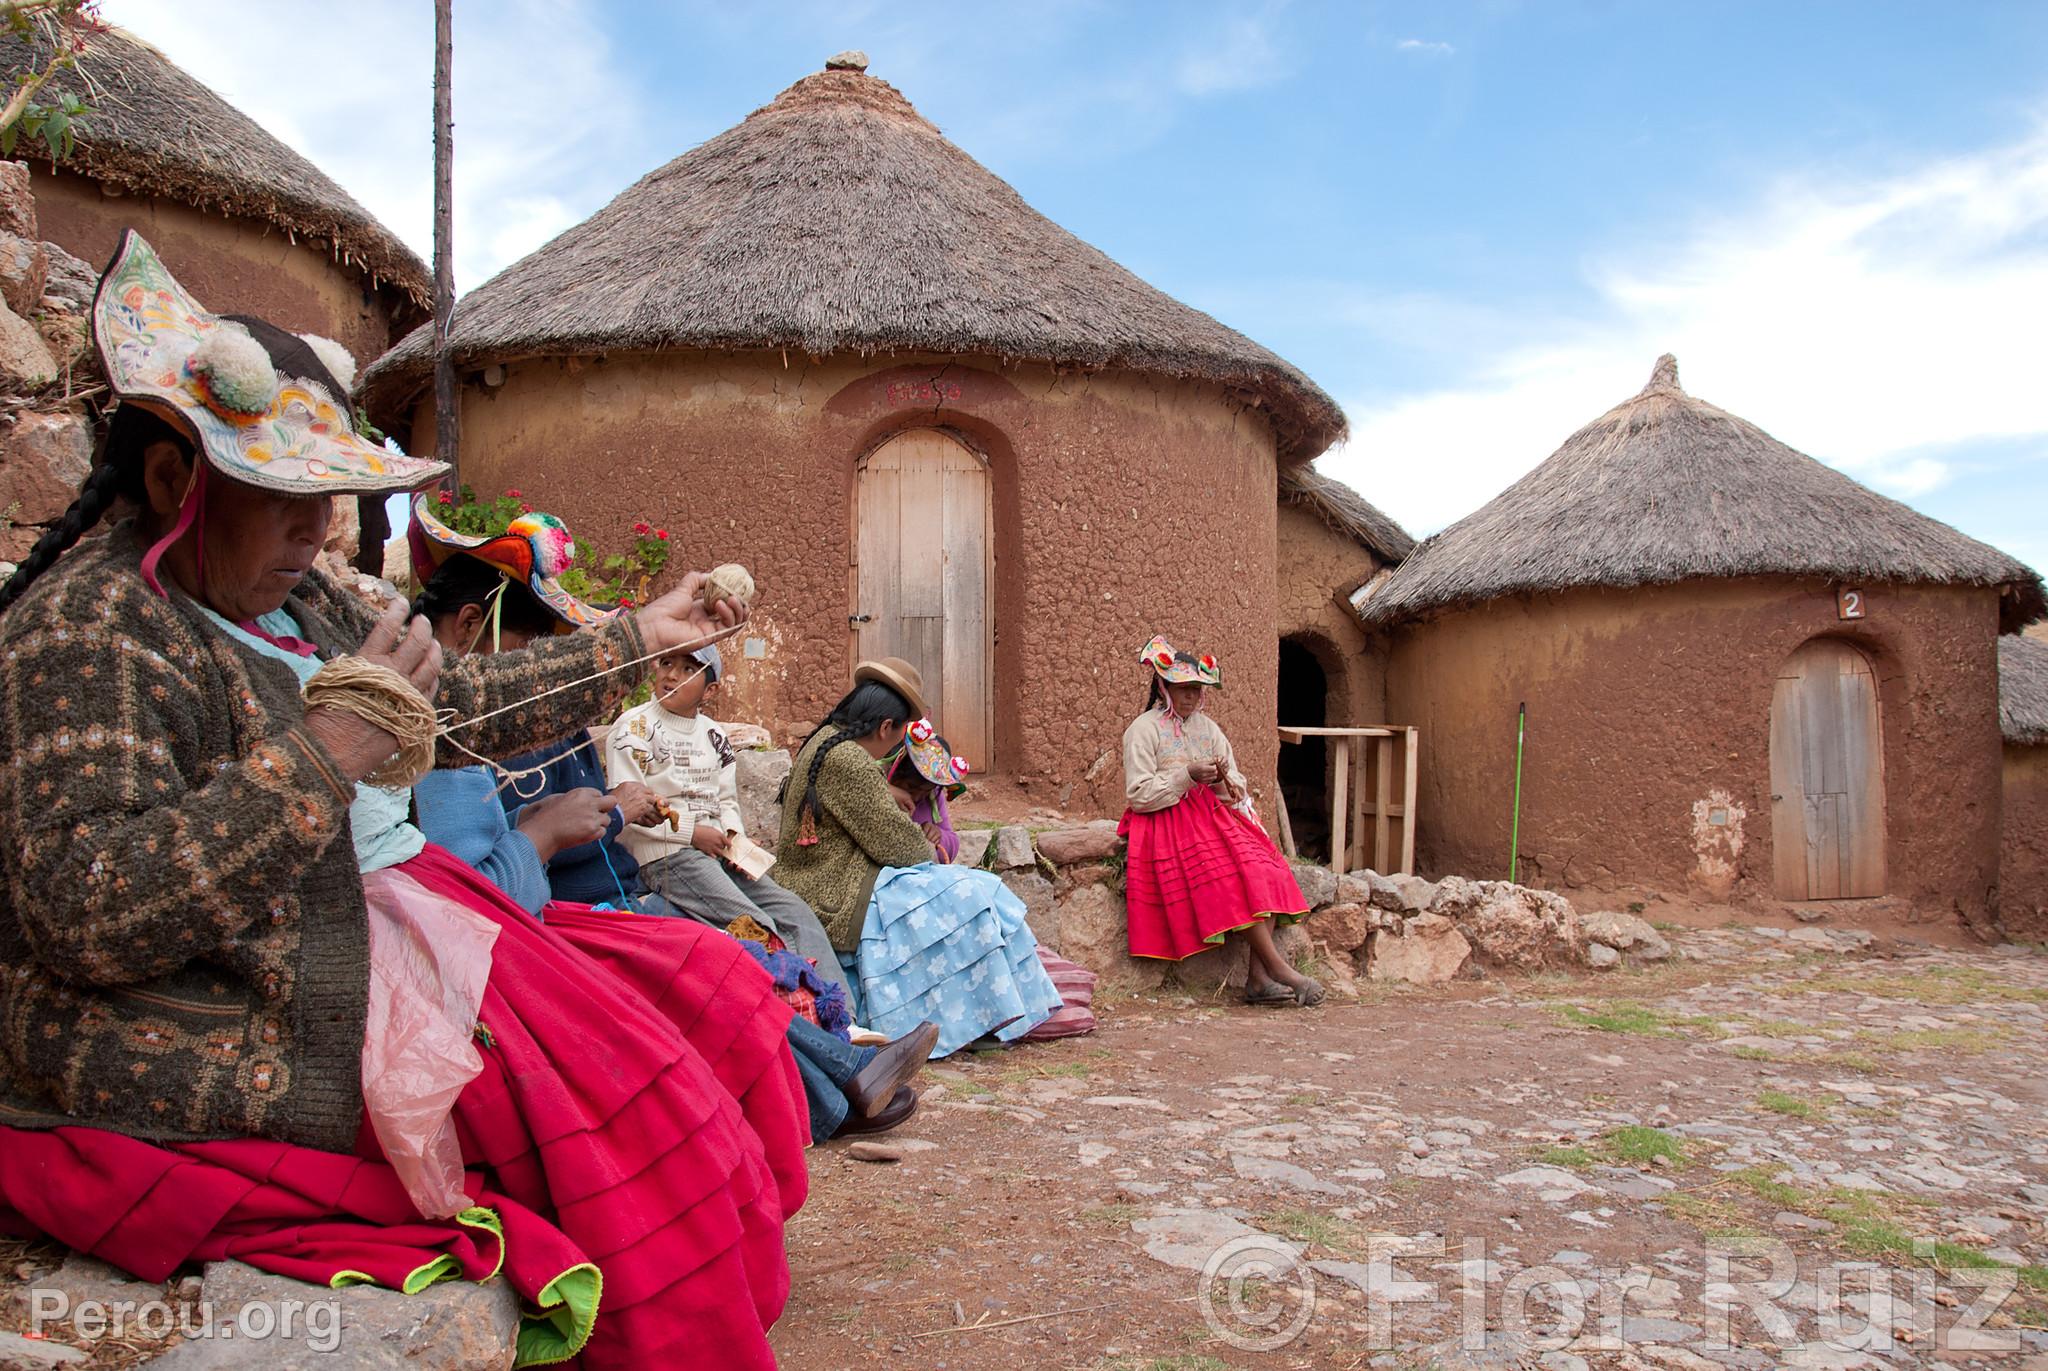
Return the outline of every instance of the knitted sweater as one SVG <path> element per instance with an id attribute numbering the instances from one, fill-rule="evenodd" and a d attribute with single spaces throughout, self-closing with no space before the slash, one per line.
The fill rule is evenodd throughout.
<path id="1" fill-rule="evenodd" d="M 352 1150 L 362 1115 L 359 1071 L 367 1002 L 367 920 L 347 816 L 353 790 L 305 729 L 298 681 L 291 669 L 228 638 L 176 589 L 165 601 L 145 587 L 132 523 L 82 541 L 0 619 L 0 1085 L 0 1124 L 31 1128 L 83 1123 L 156 1140 L 260 1136 L 341 1152 Z M 465 718 L 638 657 L 645 651 L 630 620 L 549 642 L 529 652 L 463 657 L 444 672 L 437 703 Z M 464 732 L 466 745 L 500 756 L 609 714 L 641 673 L 634 668 L 501 715 Z M 369 606 L 313 571 L 287 606 L 325 656 L 355 650 L 374 623 Z"/>
<path id="2" fill-rule="evenodd" d="M 831 749 L 817 778 L 816 844 L 800 843 L 802 801 L 813 757 L 835 730 L 828 727 L 808 742 L 794 760 L 783 805 L 775 871 L 776 882 L 809 904 L 818 916 L 835 949 L 848 952 L 857 947 L 876 880 L 881 868 L 910 866 L 933 861 L 933 846 L 895 801 L 880 770 L 862 747 L 851 741 Z"/>

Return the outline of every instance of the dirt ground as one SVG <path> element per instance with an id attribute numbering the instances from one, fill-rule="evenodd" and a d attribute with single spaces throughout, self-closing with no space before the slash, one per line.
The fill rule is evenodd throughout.
<path id="1" fill-rule="evenodd" d="M 920 1117 L 892 1136 L 902 1160 L 864 1163 L 836 1143 L 813 1153 L 813 1196 L 789 1229 L 794 1294 L 773 1339 L 785 1367 L 1076 1368 L 1085 1371 L 1210 1371 L 1233 1367 L 1838 1368 L 2048 1364 L 2048 1131 L 2039 1063 L 2048 1033 L 2048 956 L 1891 937 L 1853 956 L 1825 949 L 1818 930 L 1668 927 L 1682 957 L 1657 969 L 1397 991 L 1305 1012 L 1172 997 L 1109 998 L 1094 1036 L 939 1063 Z M 1231 1243 L 1230 1262 L 1205 1281 L 1202 1267 Z"/>

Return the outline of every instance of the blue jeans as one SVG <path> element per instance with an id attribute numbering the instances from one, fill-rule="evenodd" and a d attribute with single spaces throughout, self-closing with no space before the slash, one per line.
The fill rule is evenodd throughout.
<path id="1" fill-rule="evenodd" d="M 832 1136 L 844 1124 L 851 1108 L 845 1089 L 876 1055 L 875 1047 L 854 1047 L 797 1015 L 791 1019 L 786 1036 L 804 1084 L 813 1143 L 821 1143 Z"/>

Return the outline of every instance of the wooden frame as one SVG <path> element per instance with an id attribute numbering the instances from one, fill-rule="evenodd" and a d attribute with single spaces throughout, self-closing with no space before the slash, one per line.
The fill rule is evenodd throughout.
<path id="1" fill-rule="evenodd" d="M 1413 874 L 1418 783 L 1419 728 L 1389 725 L 1365 727 L 1281 727 L 1278 732 L 1282 744 L 1300 744 L 1311 738 L 1324 738 L 1331 744 L 1333 755 L 1331 846 L 1331 870 L 1340 875 L 1354 869 L 1367 868 L 1386 874 Z M 1282 837 L 1289 857 L 1298 856 L 1282 798 Z M 1400 775 L 1400 801 L 1393 799 L 1396 770 Z M 1354 747 L 1358 748 L 1355 789 L 1352 782 Z M 1371 818 L 1371 844 L 1367 844 L 1366 819 Z M 1396 766 L 1397 740 L 1401 759 Z M 1366 796 L 1370 774 L 1371 797 Z"/>

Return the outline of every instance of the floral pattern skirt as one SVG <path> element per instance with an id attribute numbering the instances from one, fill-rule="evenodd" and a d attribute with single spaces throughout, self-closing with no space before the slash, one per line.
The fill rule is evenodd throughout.
<path id="1" fill-rule="evenodd" d="M 1062 997 L 1041 963 L 1022 901 L 995 875 L 981 869 L 929 863 L 880 871 L 855 957 L 864 1025 L 895 1039 L 928 1019 L 940 1027 L 932 1057 L 941 1058 L 988 1034 L 1008 1043 L 1022 1037 L 1062 1007 Z"/>

